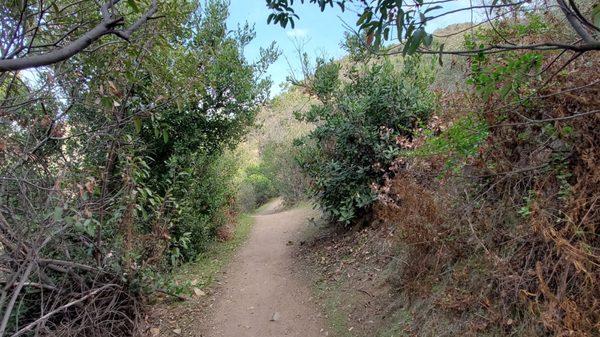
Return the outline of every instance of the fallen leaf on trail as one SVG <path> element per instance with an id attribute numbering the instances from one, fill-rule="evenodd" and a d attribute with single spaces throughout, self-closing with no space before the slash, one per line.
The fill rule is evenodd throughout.
<path id="1" fill-rule="evenodd" d="M 281 315 L 277 312 L 273 313 L 273 314 L 270 320 L 271 321 L 275 321 L 279 320 L 280 316 Z"/>
<path id="2" fill-rule="evenodd" d="M 196 296 L 201 297 L 206 295 L 206 293 L 200 289 L 195 287 L 194 289 L 193 287 L 193 290 Z"/>
<path id="3" fill-rule="evenodd" d="M 158 336 L 160 333 L 160 329 L 158 328 L 151 328 L 150 331 L 150 335 L 153 337 Z"/>
<path id="4" fill-rule="evenodd" d="M 174 333 L 178 335 L 182 333 L 182 329 L 178 328 L 177 328 L 173 330 Z"/>

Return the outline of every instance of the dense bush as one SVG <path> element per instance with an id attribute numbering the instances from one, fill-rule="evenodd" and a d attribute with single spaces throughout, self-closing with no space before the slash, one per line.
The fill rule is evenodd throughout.
<path id="1" fill-rule="evenodd" d="M 371 185 L 382 183 L 392 163 L 399 153 L 401 139 L 412 137 L 414 129 L 427 121 L 433 106 L 433 94 L 427 90 L 431 75 L 415 57 L 406 61 L 403 69 L 398 70 L 388 61 L 366 67 L 352 67 L 346 75 L 348 80 L 342 80 L 339 65 L 334 62 L 319 62 L 314 75 L 307 84 L 311 93 L 317 96 L 321 104 L 314 104 L 308 111 L 298 113 L 299 119 L 316 124 L 315 129 L 297 142 L 302 145 L 298 157 L 301 168 L 311 179 L 311 191 L 327 215 L 334 221 L 345 224 L 362 218 L 370 213 L 370 207 L 376 198 Z"/>
<path id="2" fill-rule="evenodd" d="M 593 70 L 600 66 L 598 54 L 569 56 L 559 52 L 522 50 L 495 54 L 478 53 L 469 60 L 470 72 L 467 79 L 473 91 L 458 94 L 450 90 L 444 93 L 437 116 L 424 132 L 407 144 L 415 150 L 398 160 L 409 163 L 381 187 L 377 209 L 378 219 L 394 227 L 401 255 L 394 267 L 393 279 L 403 295 L 422 301 L 422 294 L 427 294 L 431 307 L 411 319 L 415 321 L 449 321 L 438 326 L 414 325 L 412 332 L 421 335 L 448 333 L 484 336 L 598 336 L 600 283 L 598 226 L 600 215 L 597 207 L 599 184 L 600 133 L 597 128 L 600 85 Z M 533 12 L 512 21 L 501 21 L 495 29 L 481 28 L 466 36 L 466 49 L 499 44 L 507 37 L 516 41 L 541 42 L 564 30 L 564 25 L 550 14 Z"/>
<path id="3" fill-rule="evenodd" d="M 30 72 L 28 80 L 20 80 L 22 75 L 10 72 L 0 72 L 0 158 L 0 279 L 11 283 L 0 292 L 0 336 L 15 333 L 29 324 L 41 335 L 80 335 L 88 336 L 131 335 L 136 332 L 140 298 L 159 289 L 169 291 L 169 279 L 161 276 L 178 263 L 193 259 L 214 236 L 218 227 L 228 222 L 235 192 L 236 162 L 227 151 L 238 144 L 253 122 L 260 103 L 266 99 L 270 83 L 260 78 L 265 69 L 277 55 L 273 48 L 264 50 L 256 63 L 246 62 L 241 49 L 254 38 L 254 30 L 242 26 L 234 35 L 227 29 L 228 4 L 224 1 L 214 0 L 199 8 L 199 2 L 160 1 L 161 15 L 138 34 L 131 37 L 129 44 L 107 38 L 90 53 L 81 53 L 61 63 Z M 44 19 L 50 22 L 65 13 L 54 9 L 75 10 L 72 20 L 80 20 L 85 27 L 97 20 L 96 3 L 84 1 L 80 8 L 67 1 L 55 1 Z M 115 4 L 114 10 L 119 13 L 137 13 L 140 2 L 128 1 Z M 53 38 L 53 32 L 39 31 L 40 39 Z M 39 318 L 57 308 L 64 308 L 45 318 Z"/>
<path id="4" fill-rule="evenodd" d="M 217 1 L 209 3 L 197 20 L 192 22 L 193 34 L 187 44 L 187 50 L 179 51 L 175 60 L 180 61 L 172 71 L 176 72 L 179 85 L 188 86 L 194 91 L 161 108 L 161 113 L 140 122 L 139 131 L 147 146 L 147 153 L 154 163 L 148 182 L 154 190 L 164 194 L 168 189 L 179 203 L 182 219 L 174 224 L 170 232 L 175 243 L 185 239 L 191 241 L 181 256 L 188 260 L 201 253 L 204 246 L 213 239 L 216 229 L 228 221 L 225 217 L 229 207 L 233 207 L 236 187 L 233 181 L 237 174 L 238 165 L 235 160 L 224 155 L 225 151 L 236 146 L 252 125 L 260 104 L 266 97 L 270 82 L 257 77 L 278 54 L 273 50 L 267 50 L 256 64 L 249 64 L 242 55 L 242 48 L 254 38 L 254 32 L 248 28 L 240 30 L 237 35 L 230 34 L 225 23 L 228 16 L 228 6 L 226 2 Z M 190 78 L 183 74 L 192 74 L 199 69 L 198 76 Z M 182 83 L 183 78 L 189 82 Z"/>
<path id="5" fill-rule="evenodd" d="M 238 208 L 243 211 L 250 211 L 262 205 L 274 197 L 280 197 L 287 206 L 293 205 L 307 197 L 307 179 L 301 171 L 296 159 L 299 150 L 290 141 L 277 142 L 272 139 L 264 139 L 262 143 L 261 151 L 258 164 L 253 164 L 244 169 L 242 173 L 243 178 L 240 183 L 237 198 Z"/>
<path id="6" fill-rule="evenodd" d="M 278 194 L 286 205 L 293 205 L 306 198 L 308 186 L 308 179 L 302 172 L 296 160 L 299 150 L 294 144 L 294 140 L 307 134 L 313 129 L 312 124 L 295 119 L 295 114 L 299 111 L 305 111 L 310 103 L 315 101 L 297 87 L 289 87 L 282 93 L 269 102 L 259 115 L 259 119 L 262 124 L 258 138 L 258 146 L 261 164 L 265 168 L 265 172 L 273 182 Z"/>
<path id="7" fill-rule="evenodd" d="M 261 157 L 265 170 L 274 183 L 274 187 L 278 194 L 287 205 L 293 205 L 307 197 L 308 182 L 296 160 L 299 153 L 298 148 L 291 142 L 279 142 L 271 141 L 264 144 Z"/>
<path id="8" fill-rule="evenodd" d="M 217 229 L 234 221 L 229 215 L 234 206 L 234 202 L 238 185 L 234 182 L 238 167 L 235 158 L 229 153 L 210 156 L 196 154 L 189 157 L 190 162 L 189 167 L 180 173 L 173 186 L 179 204 L 178 211 L 180 215 L 170 231 L 174 239 L 172 255 L 185 260 L 191 260 L 204 251 L 206 245 L 214 240 Z M 188 244 L 182 246 L 179 242 L 184 242 L 189 239 Z"/>
<path id="9" fill-rule="evenodd" d="M 265 203 L 270 199 L 277 196 L 277 190 L 270 176 L 266 171 L 263 163 L 252 165 L 246 168 L 244 174 L 244 178 L 241 183 L 240 199 L 240 205 L 243 210 L 251 210 Z"/>

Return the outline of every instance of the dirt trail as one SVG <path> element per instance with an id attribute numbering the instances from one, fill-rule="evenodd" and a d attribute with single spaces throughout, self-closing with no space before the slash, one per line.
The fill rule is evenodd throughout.
<path id="1" fill-rule="evenodd" d="M 263 208 L 263 212 L 255 217 L 255 224 L 247 243 L 239 251 L 228 268 L 223 281 L 223 286 L 215 297 L 216 301 L 200 336 L 207 337 L 271 337 L 294 336 L 310 337 L 328 335 L 324 320 L 307 284 L 297 273 L 293 256 L 293 245 L 297 245 L 302 230 L 312 213 L 309 209 L 297 209 L 276 213 L 277 205 L 273 204 Z"/>

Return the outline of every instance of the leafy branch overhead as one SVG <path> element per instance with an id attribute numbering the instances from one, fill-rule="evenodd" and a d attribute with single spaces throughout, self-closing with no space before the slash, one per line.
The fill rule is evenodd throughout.
<path id="1" fill-rule="evenodd" d="M 491 0 L 488 4 L 484 1 L 478 5 L 467 5 L 457 0 L 432 1 L 416 0 L 409 2 L 398 0 L 300 0 L 299 2 L 317 5 L 322 12 L 327 8 L 337 7 L 342 11 L 347 11 L 351 5 L 358 15 L 356 26 L 366 45 L 377 51 L 387 42 L 396 40 L 402 44 L 401 50 L 392 52 L 407 55 L 417 53 L 438 54 L 471 55 L 479 53 L 492 53 L 505 50 L 570 50 L 576 52 L 585 52 L 600 49 L 599 32 L 600 6 L 596 6 L 587 17 L 574 1 L 557 0 L 557 6 L 572 30 L 579 37 L 577 42 L 548 41 L 543 43 L 531 44 L 514 43 L 504 38 L 505 43 L 486 46 L 473 50 L 445 50 L 443 43 L 434 44 L 434 35 L 427 30 L 427 25 L 453 14 L 461 14 L 472 19 L 475 16 L 484 18 L 472 23 L 477 26 L 486 24 L 493 26 L 498 20 L 531 11 L 538 6 L 530 1 L 510 0 Z M 267 6 L 272 12 L 268 17 L 268 23 L 277 24 L 285 28 L 289 23 L 293 28 L 299 18 L 294 9 L 294 0 L 267 0 Z M 551 6 L 546 5 L 550 11 Z"/>
<path id="2" fill-rule="evenodd" d="M 50 65 L 67 59 L 81 52 L 104 36 L 113 35 L 129 42 L 131 35 L 153 18 L 158 9 L 157 0 L 152 0 L 143 13 L 137 2 L 140 0 L 128 0 L 126 8 L 117 8 L 121 0 L 107 0 L 101 7 L 96 10 L 94 17 L 85 17 L 78 20 L 82 13 L 77 13 L 71 18 L 73 8 L 78 6 L 85 7 L 85 2 L 78 5 L 66 4 L 61 7 L 56 2 L 43 0 L 36 4 L 30 4 L 26 1 L 11 1 L 9 5 L 2 9 L 2 34 L 0 38 L 0 72 L 13 71 Z M 126 15 L 120 13 L 126 9 L 137 15 L 131 24 L 126 24 Z M 57 32 L 55 26 L 67 23 L 63 31 Z M 52 36 L 42 36 L 41 32 L 51 29 Z M 88 22 L 98 22 L 93 26 L 88 26 Z M 79 31 L 84 31 L 80 36 Z"/>

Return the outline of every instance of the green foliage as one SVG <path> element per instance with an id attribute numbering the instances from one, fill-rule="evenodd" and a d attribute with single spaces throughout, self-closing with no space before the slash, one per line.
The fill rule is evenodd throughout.
<path id="1" fill-rule="evenodd" d="M 507 53 L 503 58 L 505 62 L 486 65 L 486 57 L 482 54 L 474 58 L 471 70 L 472 72 L 468 83 L 473 84 L 485 100 L 493 94 L 498 93 L 504 98 L 513 97 L 520 97 L 525 89 L 529 88 L 526 77 L 530 76 L 532 72 L 538 72 L 541 66 L 542 56 L 537 53 L 533 53 L 517 54 Z"/>
<path id="2" fill-rule="evenodd" d="M 467 82 L 472 85 L 483 100 L 489 100 L 494 94 L 505 100 L 518 100 L 522 104 L 528 103 L 521 98 L 532 93 L 531 79 L 537 79 L 531 75 L 540 70 L 542 58 L 541 53 L 527 52 L 507 52 L 500 55 L 491 56 L 480 52 L 471 58 L 471 71 Z M 416 150 L 404 153 L 409 156 L 418 156 L 441 155 L 447 159 L 445 168 L 456 173 L 471 159 L 475 158 L 479 153 L 479 148 L 488 137 L 489 133 L 487 122 L 482 117 L 475 114 L 470 114 L 461 117 L 439 135 L 426 134 L 427 139 L 424 145 Z M 498 28 L 507 36 L 517 36 L 521 38 L 530 34 L 543 33 L 548 27 L 539 14 L 527 14 L 523 20 L 511 25 L 497 22 Z M 477 50 L 483 48 L 488 44 L 499 43 L 497 35 L 488 29 L 480 29 L 471 34 L 465 35 L 465 47 L 469 50 Z M 529 136 L 523 133 L 518 136 L 523 139 Z"/>
<path id="3" fill-rule="evenodd" d="M 280 196 L 286 205 L 294 205 L 305 198 L 308 184 L 307 178 L 301 171 L 295 158 L 300 150 L 292 144 L 294 139 L 308 133 L 313 128 L 310 123 L 298 121 L 294 116 L 295 111 L 306 108 L 313 99 L 297 88 L 289 88 L 271 100 L 262 108 L 257 117 L 258 123 L 258 129 L 249 135 L 248 140 L 241 148 L 247 155 L 254 158 L 252 165 L 260 168 L 259 172 L 270 180 L 273 189 L 269 196 Z M 242 209 L 252 209 L 258 205 L 257 199 L 260 190 L 256 191 L 252 185 L 242 183 L 240 187 L 239 202 Z"/>
<path id="4" fill-rule="evenodd" d="M 367 61 L 370 56 L 370 51 L 368 47 L 364 42 L 362 37 L 360 35 L 347 32 L 345 32 L 343 41 L 340 46 L 347 52 L 347 56 L 351 61 L 356 62 Z"/>
<path id="5" fill-rule="evenodd" d="M 328 62 L 322 59 L 318 59 L 317 61 L 315 73 L 310 83 L 310 89 L 321 101 L 325 102 L 330 100 L 332 94 L 333 94 L 338 90 L 340 83 L 339 73 L 341 68 L 340 65 L 332 60 Z"/>
<path id="6" fill-rule="evenodd" d="M 236 188 L 237 192 L 235 196 L 237 210 L 244 212 L 252 212 L 272 198 L 278 196 L 278 192 L 273 177 L 258 154 L 256 141 L 252 140 L 253 141 L 245 142 L 235 151 L 238 167 L 238 172 L 236 180 Z"/>
<path id="7" fill-rule="evenodd" d="M 190 238 L 187 246 L 173 245 L 178 248 L 184 261 L 192 260 L 205 249 L 206 245 L 212 241 L 215 236 L 217 229 L 232 220 L 227 217 L 228 210 L 232 207 L 236 192 L 236 186 L 234 179 L 237 172 L 236 159 L 229 153 L 222 155 L 205 155 L 198 153 L 193 155 L 179 166 L 172 162 L 171 171 L 180 172 L 173 185 L 173 193 L 179 202 L 179 215 L 171 230 L 174 241 L 179 242 L 184 238 Z"/>
<path id="8" fill-rule="evenodd" d="M 190 28 L 193 32 L 189 39 L 189 44 L 162 55 L 162 62 L 174 65 L 164 76 L 174 76 L 175 80 L 166 78 L 161 74 L 159 79 L 189 88 L 189 94 L 174 97 L 172 101 L 166 103 L 158 114 L 152 114 L 150 119 L 143 120 L 141 127 L 136 126 L 141 137 L 147 145 L 149 155 L 154 161 L 152 175 L 149 179 L 154 189 L 161 191 L 171 188 L 180 204 L 180 216 L 172 230 L 174 242 L 180 242 L 185 235 L 189 235 L 190 244 L 175 251 L 187 260 L 193 259 L 214 236 L 217 228 L 227 222 L 225 215 L 228 207 L 232 207 L 237 187 L 233 182 L 237 175 L 238 166 L 230 154 L 223 154 L 226 149 L 236 147 L 254 121 L 258 106 L 266 97 L 270 81 L 258 78 L 278 54 L 273 46 L 263 51 L 257 64 L 249 64 L 242 55 L 242 48 L 254 38 L 254 32 L 248 28 L 239 30 L 235 35 L 229 34 L 225 24 L 228 14 L 228 4 L 221 1 L 211 1 Z"/>
<path id="9" fill-rule="evenodd" d="M 509 23 L 501 20 L 496 20 L 495 24 L 498 30 L 496 34 L 488 30 L 483 30 L 482 33 L 477 35 L 485 38 L 490 43 L 500 42 L 500 37 L 497 35 L 513 37 L 520 39 L 536 34 L 542 34 L 550 32 L 550 25 L 540 12 L 525 12 L 521 20 Z"/>
<path id="10" fill-rule="evenodd" d="M 308 190 L 308 183 L 295 158 L 299 155 L 299 149 L 291 142 L 283 141 L 279 142 L 271 141 L 264 145 L 261 157 L 262 163 L 267 174 L 273 182 L 277 195 L 281 197 L 286 204 L 291 205 L 298 203 L 306 197 Z"/>
<path id="11" fill-rule="evenodd" d="M 28 73 L 26 80 L 7 72 L 0 75 L 0 105 L 7 108 L 0 113 L 0 187 L 2 236 L 11 231 L 10 239 L 36 252 L 35 257 L 86 265 L 90 268 L 53 268 L 41 264 L 29 278 L 32 283 L 61 285 L 61 291 L 46 293 L 24 291 L 14 296 L 27 306 L 17 311 L 0 304 L 0 311 L 17 313 L 11 320 L 12 328 L 18 318 L 21 328 L 42 316 L 46 306 L 61 305 L 88 294 L 104 282 L 117 283 L 115 300 L 122 295 L 136 303 L 139 296 L 151 291 L 175 265 L 195 259 L 214 240 L 218 228 L 235 220 L 233 213 L 239 172 L 236 158 L 228 150 L 239 144 L 252 125 L 259 106 L 268 96 L 269 80 L 264 78 L 265 69 L 279 55 L 274 46 L 262 50 L 260 59 L 253 63 L 245 59 L 241 49 L 256 36 L 248 26 L 233 33 L 227 28 L 228 6 L 226 1 L 210 0 L 200 9 L 197 1 L 160 0 L 161 16 L 151 21 L 127 43 L 107 37 L 89 53 L 80 53 L 59 64 Z M 63 21 L 58 20 L 52 8 L 45 8 L 45 19 L 58 29 L 81 23 L 83 30 L 98 19 L 97 3 L 84 1 L 79 7 L 64 1 L 54 1 L 66 14 L 75 11 L 76 15 L 62 14 Z M 110 303 L 93 303 L 95 314 L 86 313 L 75 307 L 51 318 L 42 330 L 63 324 L 61 319 L 71 317 L 96 317 L 114 309 Z M 114 9 L 128 21 L 142 2 L 122 1 Z M 0 260 L 29 262 L 21 250 L 0 249 Z M 121 320 L 115 327 L 96 328 L 108 335 L 132 335 L 131 327 L 121 329 Z M 20 264 L 2 262 L 0 267 L 21 278 Z M 39 31 L 40 42 L 55 40 L 57 32 Z M 123 313 L 134 313 L 138 308 L 126 307 Z M 14 295 L 3 292 L 1 297 Z M 30 188 L 22 188 L 25 181 Z M 98 298 L 111 298 L 112 294 Z"/>
<path id="12" fill-rule="evenodd" d="M 331 99 L 322 99 L 322 104 L 313 105 L 309 111 L 297 113 L 299 118 L 317 125 L 312 132 L 297 141 L 301 146 L 298 158 L 301 168 L 311 179 L 311 190 L 325 212 L 331 219 L 343 224 L 347 224 L 368 214 L 370 205 L 376 200 L 370 185 L 381 183 L 390 166 L 400 152 L 400 148 L 397 144 L 398 137 L 411 137 L 416 126 L 423 122 L 427 121 L 433 105 L 433 97 L 427 89 L 431 79 L 417 58 L 406 60 L 403 70 L 399 71 L 388 61 L 360 69 L 354 68 L 348 73 L 349 80 L 338 87 L 330 88 L 329 94 Z M 330 69 L 339 69 L 333 64 L 321 64 L 315 75 L 315 82 L 335 84 L 330 79 L 331 73 Z"/>
<path id="13" fill-rule="evenodd" d="M 237 186 L 234 182 L 238 168 L 232 154 L 223 152 L 237 145 L 253 123 L 259 105 L 267 96 L 270 80 L 261 80 L 260 75 L 279 54 L 273 46 L 262 51 L 260 59 L 254 64 L 247 63 L 242 54 L 242 48 L 256 36 L 250 28 L 241 29 L 234 35 L 229 34 L 225 22 L 228 16 L 228 4 L 221 1 L 210 1 L 190 27 L 192 34 L 189 38 L 189 43 L 168 53 L 161 54 L 162 62 L 173 65 L 166 74 L 160 74 L 160 79 L 189 89 L 188 95 L 177 95 L 163 106 L 160 112 L 143 121 L 141 127 L 136 126 L 154 162 L 150 183 L 159 191 L 173 189 L 173 195 L 179 200 L 180 216 L 171 230 L 176 253 L 186 260 L 193 259 L 214 237 L 216 229 L 227 222 L 226 213 L 233 203 Z M 177 243 L 188 235 L 190 243 L 183 247 Z"/>
<path id="14" fill-rule="evenodd" d="M 236 225 L 231 239 L 225 242 L 212 242 L 208 244 L 204 251 L 199 254 L 194 261 L 187 262 L 166 278 L 157 279 L 156 284 L 162 288 L 168 289 L 177 294 L 193 295 L 193 286 L 202 289 L 209 287 L 217 277 L 219 273 L 232 257 L 236 249 L 245 242 L 249 235 L 254 221 L 252 217 L 247 214 L 242 214 L 238 216 Z M 197 281 L 192 284 L 193 280 Z"/>
<path id="15" fill-rule="evenodd" d="M 493 94 L 499 93 L 503 99 L 518 99 L 522 96 L 531 92 L 531 79 L 539 79 L 543 56 L 538 52 L 522 52 L 512 51 L 493 56 L 480 52 L 472 56 L 471 71 L 468 83 L 474 85 L 479 94 L 486 100 Z M 538 14 L 529 14 L 525 20 L 513 25 L 501 25 L 505 35 L 520 37 L 544 32 L 548 27 Z M 467 50 L 475 51 L 483 48 L 487 45 L 497 43 L 498 35 L 490 30 L 481 29 L 472 34 L 465 35 L 465 46 Z"/>
<path id="16" fill-rule="evenodd" d="M 478 155 L 480 146 L 484 143 L 487 138 L 489 133 L 487 124 L 474 115 L 468 115 L 462 117 L 451 125 L 449 128 L 438 135 L 426 134 L 427 138 L 424 145 L 414 150 L 406 151 L 403 155 L 411 157 L 438 155 L 444 156 L 446 160 L 445 168 L 455 173 L 459 172 L 469 160 Z"/>
<path id="17" fill-rule="evenodd" d="M 266 170 L 265 166 L 261 163 L 262 164 L 250 166 L 246 170 L 246 176 L 242 184 L 247 184 L 251 187 L 254 194 L 255 205 L 252 208 L 258 207 L 277 195 L 276 189 L 270 175 Z"/>
<path id="18" fill-rule="evenodd" d="M 398 0 L 381 0 L 374 3 L 361 2 L 361 11 L 355 25 L 366 35 L 367 44 L 379 49 L 385 42 L 397 39 L 404 43 L 402 55 L 412 55 L 422 46 L 428 47 L 432 46 L 433 35 L 425 31 L 427 23 L 436 19 L 435 11 L 444 8 L 440 5 L 432 6 L 421 6 L 423 1 L 418 2 L 416 6 L 410 6 Z M 267 18 L 267 23 L 278 24 L 285 28 L 289 22 L 293 29 L 296 20 L 300 18 L 293 9 L 294 0 L 267 0 L 267 7 L 273 11 Z M 335 3 L 342 11 L 346 11 L 346 4 L 352 0 L 307 0 L 305 2 L 318 5 L 322 12 L 328 7 L 333 7 Z M 300 0 L 302 4 L 305 0 Z M 395 34 L 391 33 L 395 30 Z"/>

